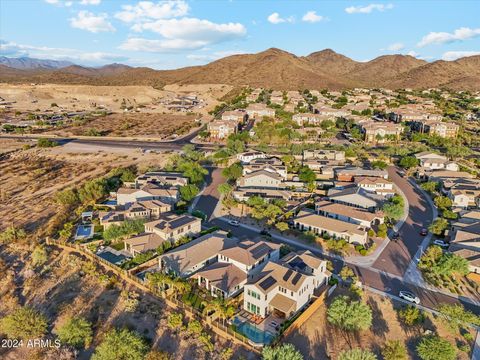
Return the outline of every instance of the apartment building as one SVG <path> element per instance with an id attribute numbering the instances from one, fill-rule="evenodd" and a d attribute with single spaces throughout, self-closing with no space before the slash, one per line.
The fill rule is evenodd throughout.
<path id="1" fill-rule="evenodd" d="M 252 103 L 254 104 L 250 104 L 247 108 L 246 111 L 250 119 L 251 118 L 258 119 L 262 119 L 264 116 L 273 118 L 275 115 L 275 110 L 267 107 L 265 104 L 256 103 Z"/>
<path id="2" fill-rule="evenodd" d="M 215 120 L 207 124 L 207 130 L 210 134 L 211 138 L 220 140 L 225 139 L 229 136 L 236 133 L 238 130 L 238 123 L 228 120 Z"/>
<path id="3" fill-rule="evenodd" d="M 239 124 L 243 124 L 247 120 L 248 116 L 245 110 L 234 110 L 232 111 L 224 111 L 222 114 L 221 120 L 226 121 L 230 121 Z"/>

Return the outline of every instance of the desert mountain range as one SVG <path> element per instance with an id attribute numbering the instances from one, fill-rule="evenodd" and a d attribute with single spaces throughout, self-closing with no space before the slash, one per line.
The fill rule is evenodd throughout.
<path id="1" fill-rule="evenodd" d="M 52 68 L 16 69 L 10 66 L 0 65 L 0 82 L 20 83 L 31 82 L 101 85 L 150 85 L 158 88 L 170 83 L 191 84 L 227 84 L 237 86 L 245 85 L 283 90 L 310 89 L 344 89 L 356 87 L 374 88 L 379 87 L 394 89 L 403 88 L 424 88 L 441 87 L 459 90 L 480 90 L 480 56 L 465 57 L 454 61 L 439 61 L 428 62 L 406 55 L 384 55 L 367 62 L 355 61 L 330 49 L 315 52 L 307 56 L 298 56 L 276 48 L 272 48 L 259 53 L 228 56 L 205 65 L 188 67 L 172 70 L 155 70 L 143 67 L 136 68 L 118 64 L 107 65 L 99 68 L 94 68 L 72 65 L 60 68 Z"/>

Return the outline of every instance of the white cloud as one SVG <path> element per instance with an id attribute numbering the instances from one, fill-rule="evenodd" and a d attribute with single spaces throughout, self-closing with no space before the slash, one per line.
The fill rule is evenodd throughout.
<path id="1" fill-rule="evenodd" d="M 345 12 L 349 13 L 347 14 L 352 14 L 357 13 L 366 14 L 370 13 L 375 10 L 382 12 L 386 10 L 391 9 L 393 8 L 393 4 L 370 4 L 366 6 L 352 6 L 345 8 Z"/>
<path id="2" fill-rule="evenodd" d="M 211 54 L 191 54 L 187 55 L 187 58 L 198 62 L 207 62 L 217 60 L 226 57 L 234 55 L 245 54 L 245 51 L 241 50 L 225 50 L 223 51 L 218 51 L 214 52 Z"/>
<path id="3" fill-rule="evenodd" d="M 457 29 L 452 33 L 442 32 L 431 32 L 422 38 L 420 42 L 416 45 L 419 47 L 423 47 L 432 44 L 438 44 L 449 43 L 457 41 L 461 41 L 469 39 L 480 36 L 480 28 L 473 29 L 465 27 Z"/>
<path id="4" fill-rule="evenodd" d="M 141 1 L 134 5 L 122 5 L 122 11 L 116 13 L 115 17 L 120 20 L 128 23 L 150 21 L 148 20 L 166 19 L 174 17 L 185 16 L 189 10 L 188 4 L 185 1 L 182 0 L 178 1 L 159 1 L 156 3 L 149 1 Z"/>
<path id="5" fill-rule="evenodd" d="M 402 43 L 394 43 L 390 45 L 387 48 L 388 51 L 399 51 L 405 48 L 404 44 Z"/>
<path id="6" fill-rule="evenodd" d="M 80 4 L 83 5 L 99 5 L 101 2 L 101 0 L 81 0 Z"/>
<path id="7" fill-rule="evenodd" d="M 480 55 L 480 51 L 447 51 L 449 52 L 445 52 L 442 56 L 442 60 L 451 61 L 464 57 L 474 56 L 476 55 Z"/>
<path id="8" fill-rule="evenodd" d="M 412 50 L 408 52 L 407 52 L 406 56 L 407 55 L 418 58 L 418 57 L 421 55 L 416 52 Z"/>
<path id="9" fill-rule="evenodd" d="M 78 12 L 77 17 L 71 18 L 69 19 L 72 27 L 84 30 L 95 33 L 102 32 L 111 32 L 116 31 L 112 24 L 108 21 L 108 15 L 103 13 L 96 15 L 90 12 L 81 10 L 83 11 Z"/>
<path id="10" fill-rule="evenodd" d="M 151 40 L 137 37 L 128 39 L 119 47 L 125 50 L 157 52 L 167 52 L 197 49 L 210 45 L 240 38 L 246 34 L 246 29 L 241 23 L 228 23 L 220 24 L 195 18 L 183 18 L 179 19 L 160 20 L 144 23 L 137 23 L 131 28 L 138 32 L 148 30 L 159 34 L 164 38 Z"/>
<path id="11" fill-rule="evenodd" d="M 128 60 L 125 56 L 110 53 L 100 52 L 87 52 L 80 50 L 68 48 L 55 48 L 29 45 L 19 44 L 11 42 L 0 41 L 0 50 L 2 54 L 11 57 L 30 57 L 43 59 L 64 60 L 68 60 L 75 63 L 99 64 L 103 64 L 107 62 L 116 62 Z"/>
<path id="12" fill-rule="evenodd" d="M 155 52 L 173 52 L 185 50 L 192 50 L 199 49 L 208 44 L 203 41 L 193 41 L 178 39 L 173 40 L 165 39 L 160 40 L 156 39 L 156 40 L 141 38 L 129 38 L 123 43 L 119 47 L 120 49 L 125 50 L 132 51 Z"/>
<path id="13" fill-rule="evenodd" d="M 280 17 L 279 13 L 277 12 L 275 12 L 273 13 L 267 17 L 267 19 L 270 23 L 275 24 L 286 23 L 284 22 L 292 23 L 294 22 L 294 18 L 292 17 L 284 18 Z"/>
<path id="14" fill-rule="evenodd" d="M 73 5 L 73 1 L 69 0 L 68 1 L 60 0 L 44 0 L 46 3 L 57 6 L 62 6 L 69 7 Z"/>
<path id="15" fill-rule="evenodd" d="M 309 11 L 302 17 L 302 21 L 307 22 L 316 23 L 314 22 L 319 22 L 326 19 L 324 17 L 316 14 L 316 11 Z"/>
<path id="16" fill-rule="evenodd" d="M 59 4 L 59 0 L 44 0 L 46 3 L 51 4 Z"/>

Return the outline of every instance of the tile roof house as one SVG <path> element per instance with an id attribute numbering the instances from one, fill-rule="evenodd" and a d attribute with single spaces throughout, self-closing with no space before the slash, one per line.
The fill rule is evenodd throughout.
<path id="1" fill-rule="evenodd" d="M 260 170 L 248 173 L 237 180 L 237 186 L 244 188 L 270 188 L 281 189 L 283 179 L 278 173 L 265 170 Z"/>
<path id="2" fill-rule="evenodd" d="M 175 187 L 164 187 L 154 184 L 148 183 L 138 189 L 134 188 L 129 188 L 125 187 L 119 188 L 116 194 L 117 204 L 120 205 L 124 205 L 128 203 L 132 203 L 140 201 L 153 200 L 159 200 L 166 203 L 173 204 L 177 202 L 179 198 L 179 190 Z"/>
<path id="3" fill-rule="evenodd" d="M 221 119 L 225 121 L 230 121 L 238 123 L 236 124 L 241 124 L 245 122 L 248 116 L 244 109 L 242 112 L 241 110 L 235 110 L 231 111 L 223 111 Z"/>
<path id="4" fill-rule="evenodd" d="M 357 186 L 366 190 L 366 191 L 373 192 L 377 194 L 382 196 L 389 197 L 393 196 L 396 193 L 393 189 L 393 182 L 384 178 L 376 177 L 363 176 L 359 176 L 354 178 L 354 182 Z"/>
<path id="5" fill-rule="evenodd" d="M 274 117 L 275 115 L 275 110 L 267 107 L 265 104 L 255 103 L 253 103 L 248 106 L 246 110 L 247 113 L 250 118 L 256 118 L 254 119 L 260 118 L 260 119 L 264 117 L 265 116 L 270 117 Z"/>
<path id="6" fill-rule="evenodd" d="M 375 170 L 365 169 L 357 167 L 344 167 L 335 169 L 335 176 L 337 180 L 342 181 L 354 181 L 355 177 L 363 176 L 374 177 L 380 177 L 388 180 L 388 172 L 385 170 Z"/>
<path id="7" fill-rule="evenodd" d="M 139 176 L 135 179 L 134 186 L 135 188 L 139 188 L 149 183 L 165 186 L 184 186 L 188 184 L 188 179 L 180 173 L 170 172 L 164 172 L 158 171 L 160 172 L 147 172 Z"/>
<path id="8" fill-rule="evenodd" d="M 182 277 L 192 277 L 197 279 L 199 285 L 207 288 L 215 296 L 230 297 L 241 291 L 247 279 L 260 271 L 269 260 L 278 260 L 280 245 L 262 241 L 239 241 L 234 238 L 229 238 L 225 232 L 218 231 L 213 233 L 202 236 L 163 255 L 159 259 L 159 270 L 166 272 L 172 272 Z"/>
<path id="9" fill-rule="evenodd" d="M 185 236 L 189 236 L 197 234 L 201 232 L 201 219 L 196 217 L 184 214 L 179 215 L 172 213 L 166 213 L 160 215 L 159 219 L 157 220 L 145 223 L 145 232 L 154 233 L 167 240 L 176 241 Z"/>
<path id="10" fill-rule="evenodd" d="M 367 228 L 361 225 L 348 222 L 333 218 L 320 215 L 306 211 L 300 211 L 296 217 L 293 220 L 294 227 L 302 231 L 309 231 L 320 236 L 326 234 L 331 237 L 337 239 L 344 239 L 350 243 L 363 245 L 367 243 L 368 237 Z"/>
<path id="11" fill-rule="evenodd" d="M 315 258 L 315 256 L 309 252 L 302 252 L 302 253 L 290 255 L 285 259 L 277 263 L 272 261 L 268 262 L 261 272 L 248 281 L 244 287 L 244 301 L 243 306 L 244 310 L 260 316 L 264 318 L 273 313 L 277 316 L 288 319 L 307 305 L 315 290 L 327 282 L 330 274 L 326 269 L 326 262 Z"/>
<path id="12" fill-rule="evenodd" d="M 337 203 L 343 204 L 354 207 L 359 208 L 365 209 L 372 212 L 380 208 L 384 201 L 383 196 L 378 195 L 368 191 L 360 187 L 354 186 L 351 186 L 340 189 L 332 188 L 328 190 L 327 195 L 330 201 Z"/>
<path id="13" fill-rule="evenodd" d="M 377 211 L 374 213 L 345 205 L 322 200 L 318 200 L 315 204 L 315 211 L 320 215 L 363 226 L 363 227 L 370 228 L 374 225 L 380 224 L 384 222 L 384 215 L 381 211 Z"/>
<path id="14" fill-rule="evenodd" d="M 104 230 L 113 225 L 118 225 L 124 221 L 130 219 L 140 218 L 147 219 L 156 219 L 163 213 L 168 212 L 172 210 L 172 205 L 168 203 L 165 203 L 159 200 L 147 200 L 143 201 L 140 201 L 117 206 L 113 209 L 108 211 L 100 211 L 99 214 L 100 225 L 104 226 Z"/>
<path id="15" fill-rule="evenodd" d="M 243 163 L 243 164 L 247 164 L 256 159 L 265 158 L 268 156 L 265 153 L 257 151 L 249 151 L 247 152 L 241 153 L 236 155 L 237 159 Z"/>

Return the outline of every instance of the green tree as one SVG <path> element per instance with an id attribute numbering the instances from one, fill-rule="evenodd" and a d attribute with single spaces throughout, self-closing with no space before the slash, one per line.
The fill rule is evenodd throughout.
<path id="1" fill-rule="evenodd" d="M 387 234 L 387 229 L 388 231 L 386 224 L 382 223 L 383 224 L 379 224 L 378 227 L 377 236 L 381 238 L 386 238 Z"/>
<path id="2" fill-rule="evenodd" d="M 327 309 L 327 320 L 333 325 L 343 330 L 351 332 L 362 330 L 367 330 L 372 325 L 372 310 L 368 305 L 358 301 L 353 301 L 346 296 L 337 296 Z"/>
<path id="3" fill-rule="evenodd" d="M 37 245 L 34 249 L 31 256 L 32 263 L 33 267 L 39 267 L 45 264 L 48 260 L 48 254 L 46 249 L 45 246 L 41 245 Z"/>
<path id="4" fill-rule="evenodd" d="M 20 228 L 16 228 L 14 225 L 7 227 L 4 231 L 0 233 L 0 244 L 3 243 L 9 243 L 14 242 L 25 239 L 27 235 L 25 231 L 24 230 Z"/>
<path id="5" fill-rule="evenodd" d="M 217 189 L 221 195 L 228 196 L 233 191 L 233 187 L 229 184 L 227 183 L 223 183 L 219 185 L 218 185 Z"/>
<path id="6" fill-rule="evenodd" d="M 433 223 L 428 227 L 429 231 L 436 235 L 443 235 L 445 230 L 448 228 L 448 222 L 446 219 L 442 218 L 438 218 L 433 221 Z"/>
<path id="7" fill-rule="evenodd" d="M 428 182 L 422 183 L 421 186 L 422 189 L 430 193 L 434 193 L 438 190 L 439 186 L 439 182 L 429 181 Z"/>
<path id="8" fill-rule="evenodd" d="M 285 222 L 278 222 L 280 223 L 276 223 L 275 226 L 279 231 L 283 232 L 288 230 L 289 228 L 288 224 Z"/>
<path id="9" fill-rule="evenodd" d="M 47 319 L 44 315 L 33 309 L 25 306 L 16 310 L 12 313 L 0 319 L 0 332 L 10 338 L 23 339 L 39 338 L 46 334 L 48 325 L 47 323 Z"/>
<path id="10" fill-rule="evenodd" d="M 309 167 L 305 166 L 299 169 L 299 180 L 306 183 L 310 183 L 315 182 L 316 178 L 316 175 Z"/>
<path id="11" fill-rule="evenodd" d="M 62 191 L 57 192 L 55 196 L 55 200 L 58 204 L 66 206 L 70 206 L 75 205 L 79 201 L 77 192 L 75 189 L 71 188 L 72 189 L 66 189 Z"/>
<path id="12" fill-rule="evenodd" d="M 388 166 L 389 165 L 385 162 L 380 160 L 376 160 L 371 163 L 372 168 L 374 169 L 378 169 L 385 170 Z"/>
<path id="13" fill-rule="evenodd" d="M 387 218 L 391 218 L 389 219 L 397 220 L 401 219 L 404 213 L 404 210 L 403 205 L 392 203 L 394 202 L 387 202 L 383 205 L 382 210 Z"/>
<path id="14" fill-rule="evenodd" d="M 417 325 L 418 324 L 422 323 L 425 319 L 425 317 L 422 311 L 417 308 L 417 307 L 409 305 L 399 310 L 398 311 L 398 316 L 403 323 L 409 326 Z"/>
<path id="15" fill-rule="evenodd" d="M 194 199 L 197 194 L 199 193 L 199 189 L 196 185 L 192 184 L 188 184 L 188 185 L 181 186 L 179 190 L 180 192 L 181 197 L 184 201 L 188 202 Z"/>
<path id="16" fill-rule="evenodd" d="M 354 272 L 351 268 L 347 266 L 343 266 L 339 274 L 339 275 L 343 281 L 351 280 L 355 281 L 356 279 L 355 273 Z"/>
<path id="17" fill-rule="evenodd" d="M 188 323 L 187 327 L 187 331 L 189 334 L 197 336 L 201 334 L 203 330 L 203 328 L 201 324 L 198 320 L 190 320 Z"/>
<path id="18" fill-rule="evenodd" d="M 107 332 L 101 344 L 97 347 L 95 352 L 92 357 L 92 360 L 143 360 L 148 351 L 148 347 L 140 336 L 133 332 L 126 329 L 119 330 L 114 329 Z"/>
<path id="19" fill-rule="evenodd" d="M 67 320 L 56 332 L 61 343 L 70 345 L 76 348 L 85 348 L 89 347 L 93 337 L 92 324 L 83 318 L 79 317 L 72 317 Z"/>
<path id="20" fill-rule="evenodd" d="M 442 304 L 438 309 L 444 322 L 451 330 L 456 331 L 466 328 L 471 324 L 479 326 L 480 324 L 480 317 L 477 315 L 465 309 L 462 305 L 458 304 Z"/>
<path id="21" fill-rule="evenodd" d="M 94 203 L 98 201 L 108 194 L 108 190 L 107 183 L 105 179 L 94 179 L 88 181 L 82 186 L 78 192 L 78 196 L 80 200 L 83 204 L 89 204 Z"/>
<path id="22" fill-rule="evenodd" d="M 183 315 L 180 313 L 170 313 L 168 317 L 168 325 L 172 330 L 177 331 L 183 326 Z"/>
<path id="23" fill-rule="evenodd" d="M 418 164 L 418 160 L 416 157 L 412 156 L 406 156 L 402 158 L 399 163 L 400 166 L 406 169 L 410 169 L 417 166 Z"/>
<path id="24" fill-rule="evenodd" d="M 223 168 L 222 174 L 227 180 L 231 181 L 235 181 L 242 176 L 243 170 L 243 168 L 241 164 L 237 162 L 224 169 Z"/>
<path id="25" fill-rule="evenodd" d="M 456 351 L 455 347 L 446 340 L 436 335 L 432 335 L 423 337 L 419 344 L 417 345 L 416 349 L 419 356 L 422 360 L 456 360 Z"/>
<path id="26" fill-rule="evenodd" d="M 338 360 L 377 360 L 377 356 L 375 354 L 368 350 L 358 348 L 354 348 L 356 349 L 347 350 L 340 353 L 338 357 Z"/>
<path id="27" fill-rule="evenodd" d="M 46 138 L 39 138 L 37 142 L 37 146 L 42 148 L 46 148 L 58 146 L 59 144 L 59 143 L 53 140 L 50 140 Z"/>
<path id="28" fill-rule="evenodd" d="M 382 355 L 384 360 L 407 360 L 408 356 L 407 354 L 407 350 L 404 344 L 399 340 L 387 340 L 382 350 Z"/>
<path id="29" fill-rule="evenodd" d="M 126 220 L 119 225 L 114 225 L 116 224 L 110 226 L 104 231 L 103 236 L 105 240 L 110 241 L 128 237 L 129 236 L 141 233 L 144 229 L 144 225 L 145 221 L 144 219 L 131 219 Z"/>
<path id="30" fill-rule="evenodd" d="M 443 210 L 442 213 L 443 218 L 452 220 L 456 220 L 458 218 L 458 214 L 457 213 L 447 209 L 445 210 Z"/>
<path id="31" fill-rule="evenodd" d="M 288 343 L 283 344 L 275 347 L 265 347 L 262 351 L 262 359 L 265 360 L 303 360 L 303 356 L 292 344 Z"/>
<path id="32" fill-rule="evenodd" d="M 448 209 L 452 207 L 452 202 L 448 197 L 444 196 L 436 196 L 434 200 L 435 205 L 441 210 L 443 210 Z"/>

